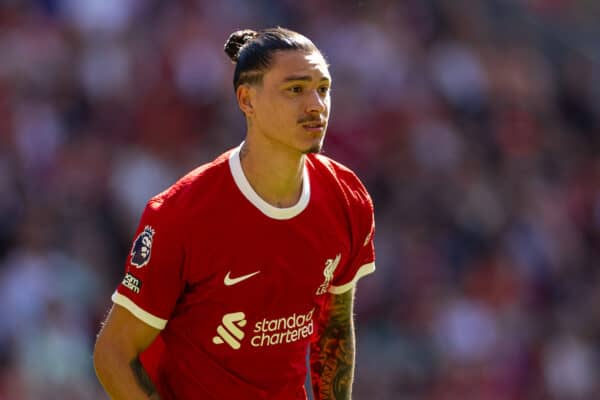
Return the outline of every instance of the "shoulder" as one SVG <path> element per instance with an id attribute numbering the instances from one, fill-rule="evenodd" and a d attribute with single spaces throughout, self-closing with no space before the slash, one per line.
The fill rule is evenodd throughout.
<path id="1" fill-rule="evenodd" d="M 348 202 L 352 205 L 363 205 L 372 210 L 373 207 L 371 198 L 365 186 L 358 176 L 349 168 L 341 163 L 334 160 L 326 156 L 318 154 L 312 154 L 307 157 L 309 165 L 319 177 L 330 180 L 332 185 L 343 193 Z"/>
<path id="2" fill-rule="evenodd" d="M 185 214 L 195 204 L 201 199 L 206 198 L 212 189 L 222 187 L 219 183 L 230 174 L 228 164 L 229 156 L 232 150 L 229 150 L 208 163 L 201 165 L 187 173 L 167 189 L 151 198 L 148 202 L 147 207 L 147 211 L 173 217 L 178 214 Z"/>

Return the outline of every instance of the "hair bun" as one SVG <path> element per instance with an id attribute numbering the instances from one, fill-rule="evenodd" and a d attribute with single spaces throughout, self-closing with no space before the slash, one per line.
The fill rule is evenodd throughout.
<path id="1" fill-rule="evenodd" d="M 258 35 L 257 31 L 247 29 L 245 30 L 240 30 L 232 33 L 229 37 L 224 46 L 224 50 L 230 58 L 234 63 L 238 61 L 240 49 L 247 43 Z"/>

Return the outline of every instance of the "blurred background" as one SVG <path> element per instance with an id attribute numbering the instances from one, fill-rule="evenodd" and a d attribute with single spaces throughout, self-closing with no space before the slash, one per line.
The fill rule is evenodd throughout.
<path id="1" fill-rule="evenodd" d="M 328 57 L 334 80 L 332 118 L 324 153 L 354 168 L 371 192 L 376 206 L 378 272 L 360 281 L 357 293 L 358 359 L 354 399 L 443 400 L 591 400 L 600 398 L 600 5 L 595 0 L 259 0 L 1 0 L 0 5 L 0 400 L 104 399 L 93 373 L 91 355 L 95 335 L 121 277 L 133 233 L 146 200 L 194 167 L 237 145 L 244 136 L 244 122 L 235 102 L 232 86 L 233 66 L 221 49 L 232 30 L 282 25 L 307 34 Z"/>

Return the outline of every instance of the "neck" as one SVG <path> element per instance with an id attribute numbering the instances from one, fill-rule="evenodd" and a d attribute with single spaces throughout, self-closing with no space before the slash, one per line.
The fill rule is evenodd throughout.
<path id="1" fill-rule="evenodd" d="M 276 207 L 283 208 L 290 207 L 296 204 L 299 200 L 302 190 L 305 155 L 276 145 L 259 144 L 252 140 L 248 135 L 240 151 L 240 160 L 244 175 L 256 193 L 266 202 Z"/>

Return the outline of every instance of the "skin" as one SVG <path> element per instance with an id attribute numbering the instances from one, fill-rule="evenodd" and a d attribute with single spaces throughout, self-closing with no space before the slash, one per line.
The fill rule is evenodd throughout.
<path id="1" fill-rule="evenodd" d="M 144 323 L 124 308 L 118 305 L 113 305 L 97 338 L 94 351 L 94 366 L 98 377 L 105 390 L 111 399 L 146 400 L 160 400 L 158 393 L 140 363 L 138 358 L 140 353 L 152 343 L 160 331 Z M 127 331 L 127 335 L 122 334 Z"/>
<path id="2" fill-rule="evenodd" d="M 277 207 L 290 207 L 298 201 L 302 187 L 302 173 L 306 154 L 320 151 L 325 135 L 331 102 L 330 93 L 331 79 L 326 62 L 318 52 L 307 53 L 303 51 L 278 51 L 273 54 L 271 66 L 263 75 L 262 83 L 253 85 L 247 84 L 241 85 L 236 92 L 239 106 L 246 116 L 247 124 L 247 134 L 245 143 L 241 153 L 241 164 L 247 179 L 257 193 L 267 202 Z M 321 121 L 325 125 L 318 132 L 306 130 L 305 126 L 310 121 Z"/>
<path id="3" fill-rule="evenodd" d="M 353 318 L 354 288 L 342 294 L 331 295 L 324 316 L 324 321 L 321 326 L 310 349 L 311 378 L 315 400 L 351 400 L 351 392 L 354 373 L 355 355 L 355 340 Z"/>
<path id="4" fill-rule="evenodd" d="M 236 93 L 239 106 L 246 116 L 247 132 L 245 143 L 240 154 L 243 171 L 253 188 L 264 200 L 277 207 L 290 207 L 298 201 L 302 188 L 302 175 L 306 154 L 320 151 L 324 140 L 331 104 L 330 92 L 331 78 L 326 62 L 319 52 L 283 51 L 273 53 L 272 63 L 259 84 L 245 84 L 238 87 Z M 139 362 L 139 354 L 151 344 L 160 332 L 140 320 L 123 307 L 115 305 L 111 310 L 98 336 L 94 353 L 94 364 L 98 378 L 112 399 L 160 399 L 154 386 Z M 311 346 L 311 372 L 316 399 L 350 399 L 354 360 L 354 331 L 352 317 L 353 290 L 340 295 L 331 295 L 321 326 L 319 339 Z M 308 125 L 321 124 L 318 128 L 311 129 Z"/>
<path id="5" fill-rule="evenodd" d="M 306 154 L 320 151 L 322 147 L 331 105 L 330 89 L 331 79 L 326 62 L 318 52 L 285 51 L 275 53 L 270 69 L 264 74 L 262 84 L 240 86 L 237 91 L 238 102 L 247 119 L 248 132 L 246 142 L 241 153 L 242 167 L 249 182 L 260 196 L 274 206 L 287 207 L 297 203 L 302 187 L 302 172 Z M 354 289 L 338 295 L 330 294 L 315 342 L 311 346 L 311 375 L 315 400 L 350 400 L 353 379 L 355 346 L 354 329 L 352 314 L 354 298 Z M 322 120 L 325 124 L 320 132 L 304 130 L 306 121 Z"/>

